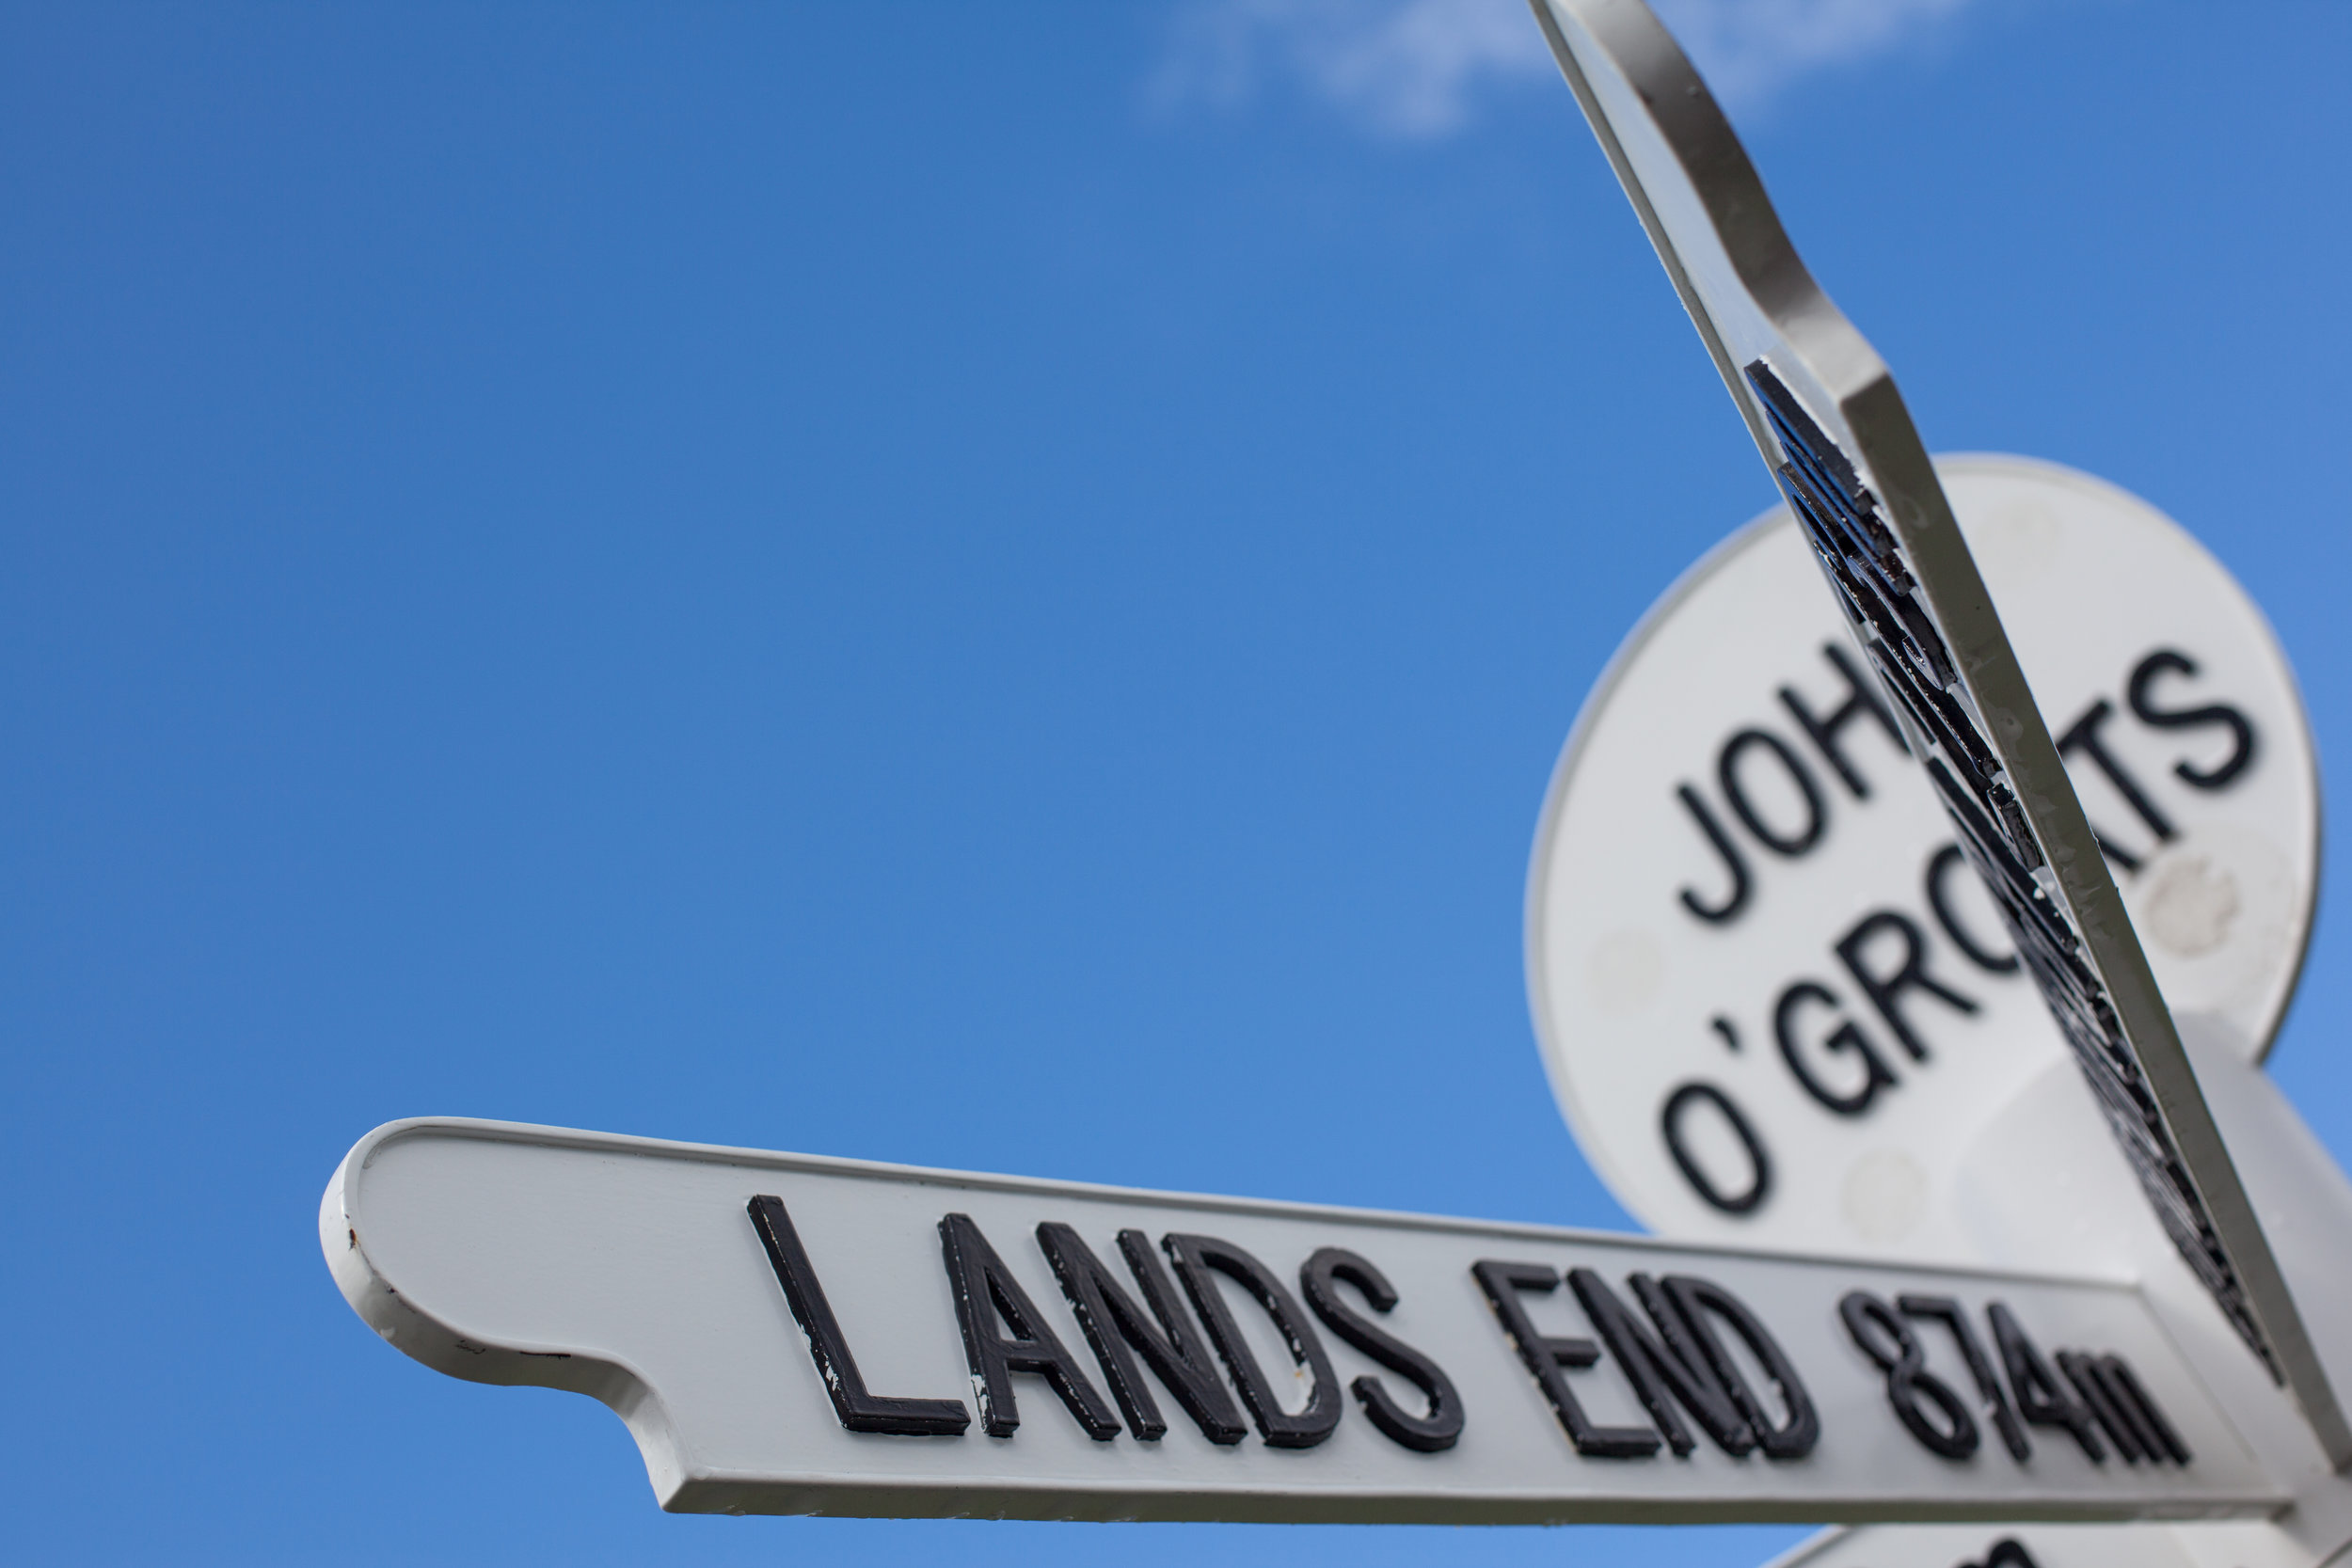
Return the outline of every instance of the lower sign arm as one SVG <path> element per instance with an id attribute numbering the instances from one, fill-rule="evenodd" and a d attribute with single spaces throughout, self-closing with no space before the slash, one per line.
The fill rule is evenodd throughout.
<path id="1" fill-rule="evenodd" d="M 321 1243 L 345 1298 L 387 1342 L 435 1370 L 475 1382 L 560 1387 L 596 1396 L 628 1422 L 662 1506 L 683 1512 L 1316 1521 L 1959 1520 L 2262 1516 L 2284 1500 L 2138 1291 L 2123 1284 L 1756 1255 L 1582 1232 L 944 1172 L 488 1122 L 417 1119 L 378 1128 L 345 1157 L 321 1205 Z M 2053 1368 L 2045 1386 L 2004 1390 L 2019 1365 Z"/>

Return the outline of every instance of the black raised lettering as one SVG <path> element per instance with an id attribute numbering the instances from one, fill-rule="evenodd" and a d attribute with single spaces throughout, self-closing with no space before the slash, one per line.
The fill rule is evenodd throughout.
<path id="1" fill-rule="evenodd" d="M 1667 1275 L 1659 1283 L 1708 1365 L 1755 1434 L 1767 1459 L 1799 1460 L 1813 1451 L 1820 1432 L 1817 1411 L 1792 1362 L 1758 1317 L 1727 1290 L 1703 1277 Z M 1716 1322 L 1728 1325 L 1763 1370 L 1781 1408 L 1777 1417 L 1764 1403 L 1715 1331 Z M 1642 1276 L 1632 1281 L 1647 1306 L 1650 1295 Z"/>
<path id="2" fill-rule="evenodd" d="M 1972 1456 L 1980 1443 L 1976 1422 L 1959 1394 L 1925 1369 L 1925 1352 L 1907 1323 L 1882 1298 L 1857 1290 L 1839 1300 L 1839 1314 L 1853 1342 L 1884 1373 L 1887 1401 L 1905 1428 L 1925 1448 L 1944 1458 L 1957 1460 Z M 1942 1421 L 1931 1419 L 1920 1404 L 1923 1399 L 1940 1413 Z"/>
<path id="3" fill-rule="evenodd" d="M 1977 1386 L 1985 1411 L 2012 1458 L 2022 1464 L 2030 1457 L 2031 1446 L 2006 1396 L 2001 1382 L 1959 1303 L 1954 1298 L 1906 1293 L 1898 1297 L 1897 1306 L 1908 1317 L 1942 1322 L 1952 1335 Z"/>
<path id="4" fill-rule="evenodd" d="M 1771 1192 L 1772 1169 L 1768 1154 L 1754 1128 L 1728 1095 L 1716 1085 L 1704 1081 L 1689 1081 L 1677 1087 L 1665 1100 L 1661 1115 L 1661 1132 L 1673 1162 L 1701 1199 L 1722 1212 L 1743 1215 L 1759 1208 Z M 1689 1111 L 1701 1104 L 1711 1105 L 1733 1132 L 1748 1154 L 1751 1165 L 1748 1182 L 1742 1190 L 1725 1193 L 1694 1157 L 1685 1142 L 1683 1124 Z"/>
<path id="5" fill-rule="evenodd" d="M 1579 1455 L 1605 1458 L 1642 1458 L 1655 1454 L 1661 1443 L 1657 1433 L 1645 1426 L 1599 1426 L 1589 1418 L 1570 1387 L 1563 1369 L 1587 1369 L 1599 1361 L 1599 1349 L 1592 1340 L 1579 1337 L 1548 1337 L 1535 1330 L 1520 1292 L 1549 1293 L 1558 1288 L 1561 1275 L 1548 1264 L 1487 1260 L 1476 1261 L 1471 1269 L 1504 1333 L 1550 1403 Z"/>
<path id="6" fill-rule="evenodd" d="M 2059 1428 L 2073 1436 L 2089 1459 L 2103 1464 L 2106 1454 L 2090 1412 L 2069 1392 L 2006 1306 L 1996 1300 L 1988 1307 L 1987 1316 L 2008 1376 L 2014 1405 L 2027 1426 Z"/>
<path id="7" fill-rule="evenodd" d="M 1687 885 L 1679 893 L 1680 901 L 1694 916 L 1709 924 L 1725 924 L 1736 918 L 1748 903 L 1753 890 L 1751 874 L 1740 850 L 1695 789 L 1687 783 L 1677 785 L 1677 796 L 1724 863 L 1730 877 L 1730 888 L 1720 901 L 1710 905 Z"/>
<path id="8" fill-rule="evenodd" d="M 1879 1093 L 1899 1082 L 1859 1026 L 1840 1014 L 1838 1026 L 1817 1043 L 1823 1052 L 1853 1055 L 1863 1065 L 1863 1080 L 1850 1091 L 1839 1093 L 1824 1084 L 1804 1057 L 1805 1047 L 1797 1034 L 1799 1009 L 1808 1003 L 1838 1010 L 1839 999 L 1823 985 L 1809 979 L 1800 979 L 1784 990 L 1773 1009 L 1775 1035 L 1782 1055 L 1802 1087 L 1820 1104 L 1838 1115 L 1852 1117 L 1865 1113 Z"/>
<path id="9" fill-rule="evenodd" d="M 2121 1355 L 2107 1354 L 2090 1358 L 2094 1369 L 2108 1390 L 2111 1401 L 2129 1416 L 2152 1458 L 2168 1458 L 2185 1466 L 2193 1457 L 2162 1410 L 2137 1377 L 2128 1363 Z"/>
<path id="10" fill-rule="evenodd" d="M 1434 1360 L 1401 1340 L 1348 1305 L 1337 1291 L 1340 1280 L 1354 1286 L 1375 1310 L 1386 1315 L 1398 1304 L 1398 1294 L 1377 1268 L 1359 1254 L 1336 1246 L 1318 1249 L 1301 1268 L 1300 1284 L 1306 1302 L 1325 1326 L 1361 1354 L 1419 1386 L 1427 1403 L 1422 1415 L 1409 1414 L 1375 1376 L 1359 1376 L 1349 1386 L 1369 1420 L 1391 1440 L 1418 1452 L 1438 1452 L 1454 1447 L 1464 1427 L 1464 1408 L 1454 1386 Z"/>
<path id="11" fill-rule="evenodd" d="M 1343 1407 L 1334 1370 L 1313 1328 L 1280 1280 L 1249 1252 L 1230 1243 L 1204 1235 L 1175 1233 L 1162 1239 L 1186 1291 L 1237 1386 L 1266 1446 L 1299 1449 L 1320 1445 L 1335 1430 Z M 1311 1370 L 1312 1386 L 1305 1407 L 1295 1415 L 1281 1410 L 1264 1370 L 1259 1366 L 1214 1280 L 1216 1273 L 1237 1281 L 1259 1303 L 1282 1337 L 1297 1366 Z"/>
<path id="12" fill-rule="evenodd" d="M 1020 1423 L 1010 1373 L 1041 1374 L 1090 1437 L 1107 1442 L 1120 1431 L 1117 1418 L 969 1215 L 951 1212 L 939 1224 L 944 1259 L 979 1405 L 982 1429 L 993 1437 L 1010 1437 Z M 1009 1338 L 999 1326 L 999 1319 L 1013 1331 Z"/>
<path id="13" fill-rule="evenodd" d="M 1915 1060 L 1924 1060 L 1930 1053 L 1903 1012 L 1900 999 L 1906 990 L 1921 990 L 1966 1016 L 1979 1011 L 1977 1002 L 1933 978 L 1926 971 L 1927 939 L 1910 917 L 1893 910 L 1879 910 L 1864 916 L 1835 943 L 1835 952 L 1908 1053 Z M 1867 961 L 1872 944 L 1890 935 L 1901 945 L 1901 957 L 1891 972 Z"/>
<path id="14" fill-rule="evenodd" d="M 2150 1449 L 2131 1412 L 2117 1403 L 2093 1357 L 2078 1352 L 2058 1350 L 2052 1358 L 2119 1454 L 2128 1464 L 2137 1465 L 2146 1458 L 2162 1457 Z"/>
<path id="15" fill-rule="evenodd" d="M 1573 1291 L 1673 1453 L 1688 1456 L 1696 1446 L 1675 1405 L 1678 1400 L 1721 1449 L 1737 1457 L 1756 1447 L 1756 1436 L 1697 1348 L 1672 1304 L 1645 1275 L 1633 1275 L 1634 1286 L 1661 1335 L 1654 1339 L 1595 1270 L 1575 1267 L 1566 1276 Z"/>
<path id="16" fill-rule="evenodd" d="M 1158 1440 L 1168 1429 L 1136 1360 L 1136 1353 L 1213 1444 L 1237 1444 L 1248 1433 L 1205 1346 L 1199 1342 L 1145 1232 L 1132 1228 L 1120 1231 L 1117 1243 L 1144 1297 L 1150 1315 L 1129 1295 L 1112 1273 L 1068 1225 L 1047 1221 L 1036 1233 L 1133 1435 L 1141 1440 Z"/>
<path id="17" fill-rule="evenodd" d="M 2219 725 L 2231 732 L 2232 752 L 2213 768 L 2201 769 L 2185 761 L 2175 763 L 2174 773 L 2192 786 L 2208 792 L 2225 788 L 2251 764 L 2257 752 L 2256 731 L 2245 714 L 2232 705 L 2217 703 L 2191 709 L 2164 708 L 2156 705 L 2152 689 L 2158 677 L 2169 673 L 2194 677 L 2199 668 L 2188 656 L 2173 649 L 2158 649 L 2137 664 L 2128 680 L 2127 699 L 2134 715 L 2151 726 L 2165 729 L 2193 729 Z"/>
<path id="18" fill-rule="evenodd" d="M 1777 694 L 1781 703 L 1857 800 L 1869 799 L 1869 784 L 1840 746 L 1840 732 L 1856 720 L 1867 716 L 1875 721 L 1899 752 L 1908 752 L 1899 730 L 1879 693 L 1875 681 L 1859 671 L 1846 651 L 1834 641 L 1822 644 L 1823 655 L 1845 682 L 1849 695 L 1825 717 L 1815 715 L 1793 687 L 1782 686 Z"/>
<path id="19" fill-rule="evenodd" d="M 2063 759 L 2079 752 L 2093 763 L 2162 845 L 2176 836 L 2176 828 L 2106 746 L 2100 731 L 2115 710 L 2105 697 L 2095 701 L 2069 729 L 2056 738 L 2057 751 Z M 2141 860 L 2118 848 L 2102 833 L 2098 836 L 2103 851 L 2127 873 L 2137 870 Z"/>
<path id="20" fill-rule="evenodd" d="M 1981 1563 L 1962 1562 L 1956 1568 L 2039 1568 L 2038 1564 L 2019 1541 L 2012 1537 L 2004 1537 L 1993 1543 Z"/>
<path id="21" fill-rule="evenodd" d="M 877 1396 L 868 1391 L 806 1251 L 780 1197 L 760 1195 L 748 1200 L 748 1212 L 785 1293 L 787 1305 L 807 1340 L 811 1357 L 842 1425 L 849 1431 L 898 1435 L 961 1435 L 970 1422 L 970 1414 L 960 1400 Z"/>
<path id="22" fill-rule="evenodd" d="M 2060 1350 L 2053 1358 L 2127 1463 L 2173 1461 L 2185 1465 L 2189 1453 L 2173 1429 L 2121 1356 Z"/>
<path id="23" fill-rule="evenodd" d="M 1827 803 L 1800 757 L 1782 740 L 1771 732 L 1753 728 L 1739 731 L 1725 742 L 1719 754 L 1717 768 L 1718 784 L 1735 814 L 1761 844 L 1782 857 L 1794 858 L 1807 853 L 1819 843 L 1827 826 Z M 1756 747 L 1762 747 L 1778 759 L 1805 803 L 1805 824 L 1795 832 L 1782 833 L 1767 821 L 1749 800 L 1740 770 L 1741 759 Z"/>
<path id="24" fill-rule="evenodd" d="M 1968 866 L 1965 854 L 1957 844 L 1947 844 L 1934 852 L 1928 862 L 1923 879 L 1926 899 L 1940 927 L 1971 963 L 1991 974 L 2007 974 L 2016 973 L 2021 962 L 2014 949 L 2003 955 L 1989 951 L 1966 927 L 1952 910 L 1947 879 L 1953 870 Z M 1974 867 L 1968 867 L 1974 882 Z"/>

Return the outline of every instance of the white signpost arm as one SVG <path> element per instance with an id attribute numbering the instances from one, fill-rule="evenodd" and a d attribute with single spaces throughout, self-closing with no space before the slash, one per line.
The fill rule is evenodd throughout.
<path id="1" fill-rule="evenodd" d="M 421 1119 L 381 1127 L 352 1148 L 324 1195 L 320 1242 L 344 1296 L 386 1341 L 432 1368 L 474 1382 L 563 1387 L 601 1399 L 628 1423 L 662 1506 L 675 1511 L 924 1516 L 1442 1522 L 2262 1519 L 2290 1499 L 2141 1291 L 2126 1283 L 1696 1248 L 1602 1234 L 927 1170 L 486 1122 Z M 2241 1354 L 2224 1377 L 2252 1378 Z"/>
<path id="2" fill-rule="evenodd" d="M 1539 22 L 1757 444 L 1805 531 L 1912 745 L 1928 770 L 2167 1233 L 2246 1344 L 2292 1393 L 2334 1466 L 2352 1465 L 2352 1432 L 2213 1119 L 2101 853 L 1920 440 L 1883 360 L 1820 291 L 1796 254 L 1736 135 L 1687 58 L 1640 0 L 1532 0 Z"/>

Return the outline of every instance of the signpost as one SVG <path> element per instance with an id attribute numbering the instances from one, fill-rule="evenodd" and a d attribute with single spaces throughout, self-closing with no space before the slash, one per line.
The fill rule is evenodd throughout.
<path id="1" fill-rule="evenodd" d="M 2169 521 L 2095 480 L 2010 459 L 1930 463 L 1883 363 L 1812 282 L 1706 87 L 1639 0 L 1534 0 L 1536 16 L 1789 506 L 1704 563 L 1638 634 L 1581 721 L 1547 807 L 1530 895 L 1530 989 L 1555 1085 L 1592 1158 L 1637 1212 L 1694 1243 L 1057 1183 L 458 1119 L 389 1123 L 351 1149 L 322 1200 L 320 1243 L 345 1298 L 393 1347 L 453 1377 L 585 1392 L 623 1417 L 671 1511 L 1085 1518 L 1483 1522 L 1814 1520 L 1853 1525 L 1785 1560 L 1812 1566 L 2315 1565 L 2352 1544 L 2352 1434 L 2334 1390 L 2352 1371 L 2352 1186 L 2257 1069 L 2300 967 L 2316 875 L 2316 792 L 2295 686 L 2251 604 Z"/>

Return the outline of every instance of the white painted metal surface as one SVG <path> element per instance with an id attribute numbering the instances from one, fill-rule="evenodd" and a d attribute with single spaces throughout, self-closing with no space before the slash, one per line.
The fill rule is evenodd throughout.
<path id="1" fill-rule="evenodd" d="M 1627 1207 L 1662 1235 L 1918 1259 L 1998 1261 L 1955 1188 L 1966 1153 L 2014 1096 L 2066 1054 L 2040 995 L 2022 973 L 1936 800 L 1877 708 L 1856 700 L 1860 669 L 1810 553 L 1784 507 L 1753 523 L 1684 575 L 1635 629 L 1589 699 L 1555 770 L 1531 864 L 1526 950 L 1532 1009 L 1554 1089 L 1584 1152 Z M 2081 737 L 2069 760 L 2169 1005 L 2260 1056 L 2284 1016 L 2307 945 L 2319 867 L 2319 795 L 2308 722 L 2293 675 L 2257 607 L 2194 539 L 2151 506 L 2086 474 L 2026 459 L 1965 455 L 1938 468 L 2053 731 Z M 1771 1170 L 1758 1200 L 1754 1156 L 1735 1133 L 1725 1104 L 1746 1122 Z"/>
<path id="2" fill-rule="evenodd" d="M 2134 1288 L 2024 1275 L 1965 1274 L 1686 1247 L 1587 1233 L 977 1176 L 485 1122 L 425 1120 L 392 1123 L 361 1139 L 335 1174 L 321 1206 L 321 1243 L 345 1297 L 389 1343 L 438 1370 L 475 1381 L 564 1387 L 601 1398 L 629 1423 L 663 1506 L 678 1511 L 1317 1520 L 2021 1519 L 2265 1514 L 2281 1497 L 2201 1376 Z M 1386 1315 L 1348 1302 L 1443 1368 L 1466 1414 L 1457 1444 L 1417 1452 L 1383 1433 L 1341 1388 L 1375 1375 L 1414 1413 L 1424 1405 L 1412 1385 L 1314 1324 L 1330 1366 L 1337 1427 L 1312 1447 L 1211 1443 L 1154 1383 L 1168 1430 L 1158 1442 L 1090 1438 L 1042 1375 L 1015 1373 L 1018 1428 L 988 1437 L 943 1254 L 941 1221 L 969 1214 L 1035 1312 L 1102 1390 L 1104 1377 L 1035 1237 L 1041 1222 L 1067 1223 L 1134 1290 L 1113 1241 L 1120 1229 L 1216 1236 L 1254 1255 L 1297 1298 L 1301 1266 L 1322 1247 L 1347 1247 L 1376 1266 L 1399 1297 Z M 1631 1274 L 1704 1275 L 1745 1303 L 1790 1360 L 1818 1415 L 1819 1438 L 1801 1458 L 1734 1457 L 1695 1427 L 1688 1457 L 1599 1458 L 1574 1448 L 1471 1272 L 1479 1260 L 1594 1271 L 1629 1304 Z M 1996 1441 L 1953 1338 L 1920 1325 L 1928 1370 L 1957 1387 L 1985 1433 L 1972 1456 L 1938 1458 L 1897 1417 L 1884 1374 L 1840 1323 L 1840 1298 L 1859 1289 L 1892 1304 L 1907 1292 L 1956 1297 L 1982 1333 L 1988 1304 L 2003 1301 L 2041 1347 L 2108 1350 L 2124 1356 L 2194 1455 L 2190 1464 L 2090 1462 L 2061 1431 L 2036 1429 L 2022 1465 Z M 961 1436 L 901 1436 L 845 1430 L 746 1205 L 766 1195 L 782 1200 L 870 1395 L 959 1402 L 975 1418 Z M 1216 1288 L 1286 1412 L 1310 1407 L 1323 1378 L 1297 1372 L 1270 1316 L 1227 1279 Z M 1651 1426 L 1615 1352 L 1564 1376 L 1594 1424 Z M 1553 1339 L 1596 1336 L 1573 1291 L 1518 1291 L 1535 1334 Z M 1733 1349 L 1770 1423 L 1791 1415 L 1754 1356 Z"/>

